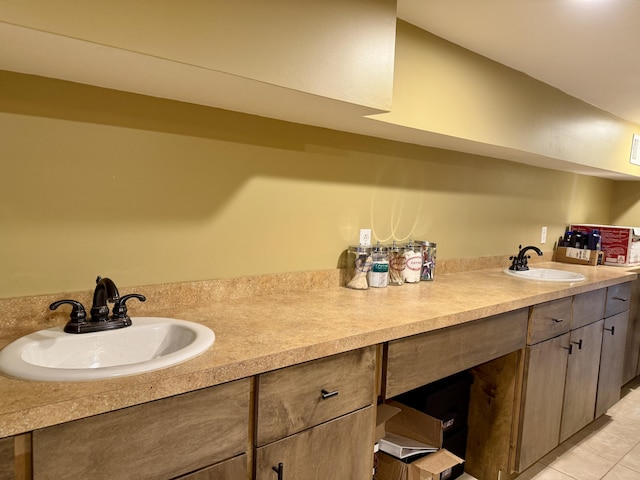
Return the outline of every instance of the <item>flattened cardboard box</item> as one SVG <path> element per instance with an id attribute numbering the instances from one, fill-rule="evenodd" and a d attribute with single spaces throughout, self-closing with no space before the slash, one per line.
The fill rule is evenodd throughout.
<path id="1" fill-rule="evenodd" d="M 451 473 L 451 468 L 465 461 L 442 448 L 443 435 L 443 422 L 398 402 L 388 401 L 388 405 L 399 409 L 398 413 L 386 419 L 385 425 L 386 431 L 401 435 L 429 444 L 437 446 L 440 450 L 407 464 L 381 451 L 378 461 L 377 480 L 445 480 Z"/>

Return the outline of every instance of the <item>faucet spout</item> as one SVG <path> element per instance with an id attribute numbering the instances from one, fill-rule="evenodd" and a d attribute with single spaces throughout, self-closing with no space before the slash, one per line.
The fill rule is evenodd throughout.
<path id="1" fill-rule="evenodd" d="M 511 270 L 520 271 L 524 271 L 529 270 L 528 264 L 528 260 L 530 256 L 525 254 L 532 249 L 538 256 L 542 256 L 543 252 L 537 247 L 533 246 L 527 246 L 523 248 L 520 244 L 519 249 L 517 256 L 511 256 L 512 264 L 509 268 Z"/>
<path id="2" fill-rule="evenodd" d="M 91 309 L 91 322 L 101 322 L 109 320 L 109 308 L 106 302 L 113 303 L 120 298 L 118 289 L 115 284 L 111 279 L 98 276 L 96 280 L 96 286 L 94 291 L 92 308 Z"/>

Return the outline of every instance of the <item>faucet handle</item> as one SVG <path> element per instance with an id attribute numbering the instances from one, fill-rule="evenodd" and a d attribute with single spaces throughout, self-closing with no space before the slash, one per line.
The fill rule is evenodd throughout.
<path id="1" fill-rule="evenodd" d="M 138 294 L 133 293 L 133 294 L 124 295 L 117 300 L 113 308 L 113 312 L 112 319 L 128 319 L 127 312 L 126 302 L 132 298 L 135 298 L 142 302 L 146 301 L 146 297 L 144 295 Z"/>
<path id="2" fill-rule="evenodd" d="M 81 326 L 86 325 L 86 312 L 84 306 L 79 302 L 75 300 L 64 299 L 53 303 L 49 306 L 50 310 L 56 310 L 60 306 L 64 304 L 68 304 L 72 305 L 72 310 L 70 315 L 70 319 L 63 329 L 67 333 L 81 333 Z"/>
<path id="3" fill-rule="evenodd" d="M 68 304 L 72 305 L 72 310 L 70 316 L 71 320 L 76 320 L 78 324 L 86 319 L 86 312 L 83 305 L 79 302 L 75 300 L 66 299 L 60 300 L 53 303 L 49 306 L 50 310 L 56 310 L 60 306 L 64 304 Z"/>

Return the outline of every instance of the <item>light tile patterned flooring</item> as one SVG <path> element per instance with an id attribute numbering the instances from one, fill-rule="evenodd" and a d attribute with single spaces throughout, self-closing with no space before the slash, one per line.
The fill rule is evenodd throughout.
<path id="1" fill-rule="evenodd" d="M 563 443 L 518 477 L 517 480 L 640 480 L 640 376 L 623 387 L 621 400 L 604 415 Z M 460 480 L 473 478 L 465 474 Z"/>

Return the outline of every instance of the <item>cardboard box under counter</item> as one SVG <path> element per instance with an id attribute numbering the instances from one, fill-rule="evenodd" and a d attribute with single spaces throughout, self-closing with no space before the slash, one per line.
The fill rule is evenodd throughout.
<path id="1" fill-rule="evenodd" d="M 445 480 L 451 476 L 452 468 L 465 461 L 442 447 L 444 426 L 442 421 L 395 401 L 389 401 L 386 404 L 399 410 L 391 417 L 386 418 L 384 423 L 386 431 L 414 439 L 439 448 L 437 452 L 432 453 L 409 462 L 405 462 L 383 452 L 378 453 L 376 480 Z"/>
<path id="2" fill-rule="evenodd" d="M 604 263 L 604 252 L 600 251 L 579 249 L 570 247 L 557 247 L 555 259 L 558 262 L 583 265 L 591 265 L 593 266 Z"/>

